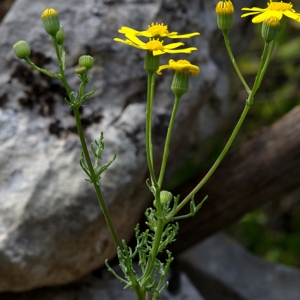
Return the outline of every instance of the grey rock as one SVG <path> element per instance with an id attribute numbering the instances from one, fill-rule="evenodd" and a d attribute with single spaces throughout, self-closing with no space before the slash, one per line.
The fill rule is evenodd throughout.
<path id="1" fill-rule="evenodd" d="M 49 3 L 45 0 L 34 2 L 27 0 L 17 0 L 0 26 L 1 57 L 0 62 L 0 229 L 0 291 L 21 291 L 43 286 L 57 285 L 73 281 L 102 265 L 105 258 L 112 259 L 115 255 L 115 249 L 92 187 L 85 180 L 85 175 L 79 167 L 80 147 L 73 118 L 67 105 L 63 102 L 64 90 L 59 82 L 30 69 L 24 62 L 16 59 L 12 51 L 13 44 L 20 40 L 27 40 L 32 50 L 31 59 L 41 67 L 56 72 L 55 56 L 50 37 L 44 31 L 40 16 Z M 76 89 L 79 82 L 73 71 L 81 54 L 91 54 L 95 59 L 95 65 L 91 72 L 90 90 L 96 85 L 97 91 L 92 100 L 87 101 L 82 113 L 88 143 L 98 138 L 101 131 L 105 133 L 106 148 L 103 161 L 109 161 L 115 152 L 118 158 L 103 176 L 101 186 L 119 236 L 127 241 L 133 236 L 133 228 L 152 199 L 144 181 L 148 178 L 143 142 L 146 76 L 143 67 L 143 52 L 113 41 L 119 28 L 124 25 L 140 29 L 146 28 L 153 20 L 169 24 L 170 30 L 184 33 L 200 31 L 202 35 L 186 42 L 186 46 L 197 46 L 199 51 L 189 56 L 190 60 L 201 67 L 201 76 L 190 80 L 191 91 L 182 99 L 175 128 L 176 134 L 172 141 L 167 178 L 180 166 L 191 150 L 196 148 L 215 131 L 224 117 L 227 109 L 227 83 L 226 70 L 230 63 L 224 48 L 220 33 L 215 24 L 214 7 L 217 1 L 118 1 L 64 1 L 52 0 L 51 4 L 60 14 L 60 18 L 67 35 L 66 45 L 68 70 L 66 74 L 72 88 Z M 154 117 L 154 156 L 157 166 L 173 97 L 169 89 L 172 78 L 170 71 L 157 80 Z M 237 28 L 234 32 L 233 45 L 243 34 L 238 27 L 244 21 L 237 17 Z M 242 4 L 249 7 L 255 1 L 247 0 Z M 241 4 L 237 4 L 235 9 L 239 11 Z M 163 64 L 169 57 L 162 57 Z M 213 60 L 215 53 L 218 64 Z"/>
<path id="2" fill-rule="evenodd" d="M 122 284 L 116 279 L 106 270 L 102 270 L 98 277 L 91 274 L 86 276 L 78 281 L 65 286 L 48 288 L 41 288 L 33 291 L 17 293 L 4 293 L 0 294 L 0 299 L 3 300 L 73 300 L 112 300 L 116 299 L 121 300 L 130 300 L 135 299 L 135 294 L 128 290 L 124 290 Z M 180 273 L 181 290 L 175 295 L 171 294 L 165 289 L 159 298 L 161 300 L 204 300 L 204 299 L 191 283 L 187 276 L 183 273 Z"/>
<path id="3" fill-rule="evenodd" d="M 194 284 L 207 300 L 282 300 L 286 299 L 293 300 L 298 300 L 300 293 L 300 270 L 285 266 L 268 262 L 250 253 L 232 239 L 222 234 L 217 234 L 185 252 L 180 256 L 179 261 L 182 268 L 188 275 Z"/>

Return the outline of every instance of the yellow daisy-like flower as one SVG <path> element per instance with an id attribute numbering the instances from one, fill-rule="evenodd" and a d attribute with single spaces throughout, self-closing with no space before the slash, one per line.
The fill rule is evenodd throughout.
<path id="1" fill-rule="evenodd" d="M 163 45 L 164 41 L 160 41 L 159 39 L 150 39 L 150 41 L 146 43 L 140 40 L 140 39 L 133 35 L 128 35 L 126 40 L 123 40 L 119 38 L 115 38 L 114 40 L 131 46 L 140 49 L 152 52 L 153 56 L 161 55 L 167 53 L 188 53 L 188 54 L 195 50 L 197 50 L 197 48 L 193 47 L 182 49 L 175 49 L 185 44 L 180 42 L 176 43 L 172 43 L 167 45 Z"/>
<path id="2" fill-rule="evenodd" d="M 247 11 L 252 11 L 244 14 L 240 17 L 244 17 L 252 15 L 257 15 L 252 20 L 253 23 L 258 23 L 262 22 L 265 18 L 273 16 L 280 20 L 281 20 L 283 16 L 285 16 L 298 22 L 300 22 L 300 14 L 296 12 L 293 8 L 293 4 L 290 2 L 291 3 L 282 2 L 284 1 L 278 2 L 274 2 L 271 0 L 266 4 L 268 4 L 268 8 L 260 8 L 256 7 L 250 8 L 242 8 L 242 10 Z"/>
<path id="3" fill-rule="evenodd" d="M 160 66 L 158 70 L 157 69 L 157 74 L 161 75 L 162 73 L 161 71 L 165 69 L 171 69 L 180 72 L 189 73 L 193 76 L 197 76 L 200 72 L 200 71 L 199 67 L 190 63 L 189 61 L 185 60 L 178 60 L 177 62 L 171 59 L 170 61 L 169 59 L 169 64 Z"/>
<path id="4" fill-rule="evenodd" d="M 137 36 L 142 36 L 150 38 L 166 38 L 164 37 L 173 38 L 189 38 L 193 36 L 199 35 L 201 34 L 197 32 L 186 34 L 178 35 L 178 32 L 169 32 L 168 30 L 168 26 L 163 23 L 159 24 L 159 23 L 154 24 L 153 22 L 151 25 L 148 25 L 148 29 L 144 31 L 138 31 L 134 29 L 125 26 L 121 27 L 121 29 L 117 32 L 124 34 L 127 38 L 127 35 L 132 36 L 132 35 Z"/>

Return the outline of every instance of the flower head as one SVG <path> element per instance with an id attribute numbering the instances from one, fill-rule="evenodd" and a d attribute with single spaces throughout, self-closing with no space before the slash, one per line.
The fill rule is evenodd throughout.
<path id="1" fill-rule="evenodd" d="M 199 67 L 190 63 L 189 61 L 185 60 L 178 60 L 177 62 L 171 59 L 170 61 L 169 59 L 169 64 L 160 66 L 158 70 L 157 69 L 157 74 L 161 75 L 162 73 L 160 72 L 164 69 L 170 69 L 174 70 L 178 72 L 190 73 L 192 76 L 196 76 L 198 75 L 200 71 Z"/>
<path id="2" fill-rule="evenodd" d="M 268 4 L 268 8 L 260 8 L 256 7 L 250 8 L 242 8 L 242 10 L 246 11 L 250 11 L 249 13 L 245 13 L 240 17 L 244 17 L 252 15 L 257 15 L 252 20 L 253 23 L 258 23 L 262 22 L 265 18 L 273 16 L 280 20 L 281 20 L 283 16 L 287 17 L 294 20 L 298 22 L 300 22 L 300 14 L 296 12 L 293 8 L 293 4 L 291 3 L 292 2 L 288 3 L 282 1 L 278 2 L 274 2 L 271 0 L 266 4 Z"/>
<path id="3" fill-rule="evenodd" d="M 224 31 L 227 31 L 232 27 L 233 23 L 234 7 L 231 1 L 230 0 L 226 0 L 224 1 L 219 1 L 215 8 L 217 16 L 217 23 L 219 28 Z"/>
<path id="4" fill-rule="evenodd" d="M 280 20 L 277 18 L 273 16 L 272 16 L 265 18 L 263 21 L 261 33 L 263 38 L 268 42 L 270 42 L 274 40 L 279 32 L 281 28 Z"/>
<path id="5" fill-rule="evenodd" d="M 146 43 L 142 41 L 134 35 L 127 35 L 128 39 L 124 40 L 117 38 L 114 39 L 115 41 L 124 43 L 133 47 L 144 50 L 152 52 L 153 56 L 161 55 L 167 53 L 190 53 L 195 50 L 197 50 L 197 48 L 193 47 L 182 49 L 175 49 L 185 44 L 181 43 L 182 42 L 167 44 L 169 45 L 164 45 L 164 41 L 162 41 L 158 39 L 150 39 L 150 41 Z"/>
<path id="6" fill-rule="evenodd" d="M 159 24 L 159 23 L 154 24 L 153 22 L 151 25 L 148 25 L 148 29 L 144 31 L 138 31 L 131 28 L 125 26 L 121 27 L 121 29 L 117 32 L 124 34 L 126 37 L 134 35 L 135 36 L 142 36 L 150 38 L 166 38 L 164 37 L 173 38 L 189 38 L 193 36 L 200 35 L 200 33 L 196 32 L 187 34 L 179 35 L 178 36 L 178 32 L 169 32 L 168 30 L 168 26 L 163 23 Z"/>
<path id="7" fill-rule="evenodd" d="M 48 34 L 52 36 L 55 36 L 57 32 L 58 32 L 60 28 L 60 24 L 58 12 L 54 9 L 52 8 L 48 8 L 46 9 L 45 9 L 41 16 L 44 26 L 45 29 Z"/>

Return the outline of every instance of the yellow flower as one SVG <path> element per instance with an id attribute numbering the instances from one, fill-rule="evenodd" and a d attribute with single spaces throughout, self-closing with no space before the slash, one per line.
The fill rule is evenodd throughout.
<path id="1" fill-rule="evenodd" d="M 271 0 L 266 4 L 268 4 L 268 8 L 260 8 L 256 7 L 250 8 L 242 8 L 242 10 L 248 11 L 252 11 L 244 14 L 240 17 L 244 17 L 252 15 L 257 15 L 252 20 L 253 23 L 258 23 L 262 22 L 265 18 L 273 16 L 280 20 L 281 20 L 283 16 L 285 16 L 298 22 L 300 22 L 300 14 L 296 12 L 293 8 L 293 4 L 290 2 L 291 3 L 282 2 L 284 1 L 278 2 L 274 2 Z"/>
<path id="2" fill-rule="evenodd" d="M 169 32 L 168 30 L 168 26 L 161 23 L 162 24 L 156 23 L 157 24 L 152 23 L 151 25 L 148 25 L 148 29 L 144 31 L 138 31 L 131 28 L 125 26 L 121 27 L 121 29 L 117 32 L 124 34 L 127 38 L 128 34 L 130 37 L 131 35 L 138 36 L 142 36 L 150 38 L 166 38 L 164 37 L 173 38 L 189 38 L 193 36 L 200 35 L 200 33 L 196 32 L 187 34 L 179 35 L 178 36 L 178 32 Z"/>
<path id="3" fill-rule="evenodd" d="M 140 40 L 140 39 L 133 35 L 128 35 L 126 40 L 123 40 L 119 38 L 115 38 L 114 40 L 118 42 L 121 42 L 136 48 L 152 52 L 153 56 L 161 55 L 167 53 L 190 53 L 194 50 L 197 50 L 197 48 L 193 47 L 183 49 L 179 49 L 175 50 L 174 49 L 184 45 L 184 44 L 180 42 L 176 43 L 172 43 L 167 45 L 163 45 L 164 41 L 160 41 L 159 39 L 150 39 L 150 41 L 146 43 Z"/>
<path id="4" fill-rule="evenodd" d="M 164 69 L 171 69 L 180 72 L 189 73 L 193 76 L 197 76 L 198 75 L 200 71 L 199 67 L 190 63 L 189 61 L 185 60 L 178 60 L 177 62 L 171 59 L 170 61 L 169 59 L 169 64 L 160 66 L 158 70 L 157 69 L 157 74 L 161 75 L 162 73 L 160 72 Z"/>

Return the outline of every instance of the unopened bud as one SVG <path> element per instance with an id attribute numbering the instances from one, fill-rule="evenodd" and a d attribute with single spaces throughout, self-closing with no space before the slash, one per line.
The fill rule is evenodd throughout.
<path id="1" fill-rule="evenodd" d="M 93 67 L 94 63 L 94 61 L 93 57 L 92 57 L 88 55 L 84 55 L 79 58 L 79 65 L 80 67 L 84 67 L 88 70 L 89 70 Z"/>
<path id="2" fill-rule="evenodd" d="M 229 0 L 219 1 L 216 7 L 217 21 L 218 27 L 223 31 L 227 31 L 232 28 L 233 23 L 234 7 L 231 1 Z"/>
<path id="3" fill-rule="evenodd" d="M 45 9 L 41 16 L 44 26 L 45 30 L 49 35 L 54 36 L 56 35 L 60 28 L 60 25 L 59 16 L 56 10 L 52 8 Z"/>
<path id="4" fill-rule="evenodd" d="M 59 30 L 56 34 L 56 40 L 59 45 L 62 45 L 64 42 L 66 37 L 64 29 L 60 24 L 60 28 Z"/>
<path id="5" fill-rule="evenodd" d="M 29 57 L 31 50 L 30 52 L 30 48 L 26 41 L 22 40 L 14 44 L 13 49 L 16 56 L 20 59 L 24 59 L 28 57 Z"/>

